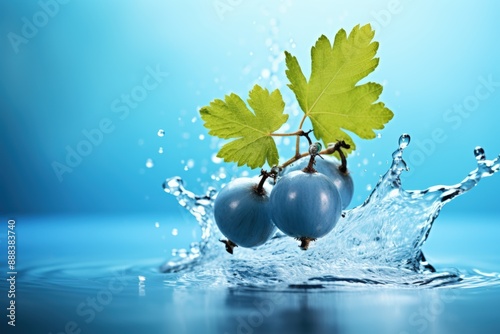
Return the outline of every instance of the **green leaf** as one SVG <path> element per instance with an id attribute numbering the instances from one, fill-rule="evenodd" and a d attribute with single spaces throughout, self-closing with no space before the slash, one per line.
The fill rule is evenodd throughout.
<path id="1" fill-rule="evenodd" d="M 311 50 L 312 66 L 310 78 L 307 82 L 296 57 L 285 51 L 287 68 L 286 74 L 290 82 L 289 87 L 294 93 L 302 110 L 311 121 L 315 137 L 322 140 L 327 145 L 342 139 L 351 145 L 351 149 L 345 151 L 349 153 L 355 149 L 355 144 L 347 131 L 354 133 L 364 139 L 371 139 L 376 137 L 374 130 L 383 129 L 385 124 L 393 118 L 393 113 L 381 102 L 377 102 L 383 89 L 380 84 L 370 82 L 359 85 L 356 84 L 373 71 L 378 66 L 378 58 L 374 58 L 379 44 L 372 41 L 374 33 L 369 24 L 362 27 L 355 26 L 349 35 L 342 29 L 337 33 L 333 46 L 325 35 L 321 36 Z"/>
<path id="2" fill-rule="evenodd" d="M 285 104 L 279 90 L 275 89 L 272 93 L 256 84 L 249 94 L 248 104 L 252 108 L 253 113 L 241 98 L 235 94 L 226 95 L 224 100 L 217 99 L 211 102 L 209 106 L 203 107 L 200 111 L 201 117 L 204 121 L 204 126 L 209 129 L 209 134 L 225 139 L 235 139 L 223 145 L 217 156 L 228 162 L 237 162 L 238 166 L 247 165 L 252 168 L 261 167 L 267 162 L 269 166 L 277 165 L 279 160 L 278 150 L 271 134 L 279 129 L 288 120 L 288 115 L 283 114 Z"/>

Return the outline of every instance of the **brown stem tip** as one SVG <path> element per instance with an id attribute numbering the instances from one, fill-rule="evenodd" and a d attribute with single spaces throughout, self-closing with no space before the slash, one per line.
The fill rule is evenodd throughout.
<path id="1" fill-rule="evenodd" d="M 227 240 L 223 239 L 219 241 L 225 244 L 225 248 L 228 253 L 233 254 L 233 249 L 238 246 L 233 242 L 231 240 Z"/>
<path id="2" fill-rule="evenodd" d="M 307 250 L 309 247 L 311 241 L 315 241 L 317 239 L 315 238 L 301 237 L 296 239 L 302 243 L 298 246 L 303 250 Z"/>

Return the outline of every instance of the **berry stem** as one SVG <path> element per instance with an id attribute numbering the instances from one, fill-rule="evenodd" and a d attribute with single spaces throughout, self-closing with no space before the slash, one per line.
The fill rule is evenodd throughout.
<path id="1" fill-rule="evenodd" d="M 329 147 L 327 150 L 331 150 L 331 153 L 338 152 L 339 155 L 341 159 L 341 166 L 340 164 L 339 169 L 343 174 L 347 173 L 347 160 L 344 153 L 343 154 L 342 148 L 349 149 L 350 145 L 341 140 L 342 141 L 337 141 L 334 145 Z"/>
<path id="2" fill-rule="evenodd" d="M 230 240 L 221 239 L 219 241 L 225 244 L 225 248 L 228 253 L 233 254 L 233 251 L 236 246 L 237 248 L 237 245 L 233 242 Z"/>
<path id="3" fill-rule="evenodd" d="M 273 133 L 269 135 L 274 136 L 281 137 L 290 136 L 302 136 L 304 133 L 304 131 L 300 129 L 295 132 L 291 133 Z"/>
<path id="4" fill-rule="evenodd" d="M 309 173 L 315 173 L 316 171 L 314 167 L 315 161 L 316 156 L 320 156 L 322 158 L 320 154 L 321 149 L 322 147 L 321 143 L 317 142 L 315 144 L 311 143 L 309 147 L 309 152 L 310 158 L 309 163 L 307 167 L 303 169 L 304 172 Z"/>
<path id="5" fill-rule="evenodd" d="M 316 239 L 314 238 L 302 237 L 297 239 L 302 243 L 298 246 L 303 250 L 307 250 L 309 247 L 311 241 L 315 241 Z"/>
<path id="6" fill-rule="evenodd" d="M 318 153 L 318 155 L 329 155 L 338 152 L 341 159 L 341 165 L 339 166 L 339 170 L 344 173 L 348 172 L 347 171 L 347 160 L 344 153 L 342 152 L 341 148 L 349 149 L 350 145 L 346 143 L 342 140 L 337 142 L 333 145 L 325 149 Z M 301 153 L 300 152 L 294 156 L 278 167 L 279 169 L 283 169 L 298 160 L 302 158 L 310 155 L 309 152 Z M 311 131 L 307 132 L 308 133 Z M 308 138 L 310 137 L 305 137 Z"/>
<path id="7" fill-rule="evenodd" d="M 258 184 L 255 188 L 256 193 L 260 195 L 265 195 L 266 193 L 264 187 L 265 182 L 269 176 L 275 179 L 277 177 L 277 173 L 275 169 L 272 169 L 271 172 L 267 172 L 266 170 L 262 169 L 261 170 L 261 175 L 260 173 L 261 178 L 259 183 Z"/>
<path id="8" fill-rule="evenodd" d="M 296 152 L 295 157 L 298 157 L 300 153 L 300 138 L 299 135 L 296 139 Z M 304 114 L 300 122 L 299 126 L 299 130 L 301 130 L 304 123 L 307 117 L 306 114 Z M 307 138 L 309 138 L 308 136 Z"/>
<path id="9" fill-rule="evenodd" d="M 306 173 L 315 173 L 316 171 L 314 167 L 315 161 L 315 157 L 314 155 L 310 155 L 310 159 L 308 165 L 302 170 Z"/>

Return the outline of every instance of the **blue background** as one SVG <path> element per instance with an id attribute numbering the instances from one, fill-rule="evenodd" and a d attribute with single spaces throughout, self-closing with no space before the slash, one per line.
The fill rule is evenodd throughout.
<path id="1" fill-rule="evenodd" d="M 500 4 L 495 1 L 464 2 L 434 1 L 274 1 L 114 1 L 73 1 L 53 7 L 54 15 L 43 22 L 42 6 L 36 1 L 1 1 L 0 6 L 0 109 L 0 213 L 7 215 L 55 213 L 114 213 L 177 212 L 177 202 L 162 191 L 161 184 L 165 178 L 178 175 L 185 179 L 189 189 L 199 193 L 215 183 L 210 176 L 225 168 L 228 175 L 235 175 L 234 165 L 213 162 L 212 157 L 220 142 L 209 137 L 198 116 L 198 108 L 233 91 L 244 97 L 256 82 L 270 89 L 281 87 L 287 102 L 287 112 L 293 112 L 293 96 L 286 86 L 285 68 L 281 58 L 283 50 L 289 50 L 298 57 L 303 69 L 308 73 L 310 48 L 322 33 L 332 39 L 340 27 L 350 31 L 355 24 L 373 23 L 379 43 L 380 66 L 367 79 L 385 84 L 381 100 L 394 111 L 395 117 L 381 133 L 381 137 L 371 141 L 357 140 L 358 152 L 349 162 L 357 189 L 351 206 L 362 203 L 387 166 L 401 132 L 411 133 L 412 141 L 405 155 L 412 171 L 402 179 L 407 189 L 424 188 L 433 184 L 455 184 L 476 166 L 472 151 L 476 145 L 483 145 L 489 159 L 500 153 L 498 134 L 500 95 L 500 44 Z M 477 189 L 451 203 L 446 209 L 448 213 L 500 214 L 498 199 L 500 177 L 496 176 L 481 183 Z M 85 139 L 83 132 L 98 128 L 102 120 L 110 122 L 109 133 L 105 133 L 74 168 L 59 179 L 53 169 L 53 162 L 65 163 L 68 146 L 75 150 Z M 133 108 L 116 113 L 122 95 L 139 91 L 148 69 L 158 69 L 169 74 Z M 36 33 L 15 49 L 9 37 L 22 34 L 24 19 L 41 23 Z M 456 106 L 465 105 L 472 109 L 467 117 L 449 113 Z M 488 90 L 480 81 L 489 77 L 497 84 Z M 292 152 L 288 146 L 280 145 L 283 156 Z M 441 132 L 439 142 L 432 138 L 435 131 Z M 145 165 L 149 158 L 155 163 L 151 169 Z M 157 135 L 159 128 L 166 131 L 164 138 Z M 483 97 L 477 100 L 477 88 Z"/>

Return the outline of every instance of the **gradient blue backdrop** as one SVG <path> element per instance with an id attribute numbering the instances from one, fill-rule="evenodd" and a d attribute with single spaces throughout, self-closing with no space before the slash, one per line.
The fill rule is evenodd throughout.
<path id="1" fill-rule="evenodd" d="M 360 204 L 385 170 L 400 133 L 409 132 L 413 140 L 405 155 L 412 170 L 402 180 L 407 188 L 421 188 L 440 183 L 457 183 L 476 165 L 472 152 L 476 145 L 482 145 L 491 159 L 500 152 L 498 135 L 500 98 L 500 3 L 496 1 L 351 1 L 183 1 L 69 1 L 64 4 L 48 0 L 35 1 L 1 1 L 0 6 L 0 46 L 1 50 L 0 101 L 0 210 L 1 214 L 172 212 L 178 210 L 175 201 L 162 192 L 161 185 L 166 176 L 181 175 L 190 189 L 201 193 L 212 181 L 210 176 L 224 166 L 232 174 L 232 166 L 213 162 L 212 157 L 219 142 L 210 139 L 197 114 L 198 108 L 232 91 L 245 96 L 254 83 L 273 89 L 280 85 L 289 103 L 293 97 L 287 87 L 281 55 L 283 50 L 292 50 L 308 72 L 310 47 L 322 33 L 332 38 L 340 28 L 350 29 L 358 23 L 372 23 L 379 43 L 380 66 L 368 79 L 384 83 L 383 100 L 396 115 L 375 141 L 358 141 L 358 154 L 349 159 L 356 187 L 353 205 Z M 450 204 L 447 212 L 500 214 L 498 202 L 500 179 L 498 175 L 483 182 L 470 193 Z M 84 133 L 101 126 L 109 131 L 100 138 L 97 134 L 87 155 L 59 179 L 54 170 L 54 162 L 65 164 L 68 147 L 76 149 L 86 137 Z M 132 109 L 120 101 L 123 95 L 147 93 Z M 23 30 L 29 37 L 16 46 L 12 36 L 22 36 Z M 472 109 L 461 115 L 453 112 L 454 105 Z M 144 77 L 156 70 L 162 73 L 155 81 Z M 29 29 L 27 22 L 39 24 L 35 31 Z M 158 129 L 165 129 L 165 137 L 157 136 Z M 283 156 L 292 151 L 282 144 Z M 437 130 L 439 141 L 432 137 Z M 146 166 L 149 158 L 154 166 Z M 484 80 L 494 82 L 485 86 Z"/>

